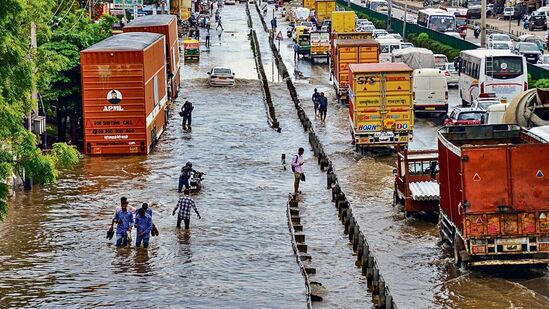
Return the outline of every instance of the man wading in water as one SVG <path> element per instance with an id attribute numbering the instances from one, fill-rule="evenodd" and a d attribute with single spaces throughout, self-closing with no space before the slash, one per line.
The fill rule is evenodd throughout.
<path id="1" fill-rule="evenodd" d="M 172 215 L 175 215 L 178 208 L 179 208 L 179 212 L 177 222 L 177 228 L 181 228 L 181 221 L 183 220 L 185 225 L 185 229 L 188 230 L 190 223 L 190 215 L 191 207 L 193 208 L 199 219 L 202 219 L 196 207 L 194 200 L 189 196 L 190 192 L 189 188 L 184 190 L 184 195 L 180 197 L 177 205 L 174 209 Z"/>
<path id="2" fill-rule="evenodd" d="M 115 222 L 117 223 L 116 234 L 116 247 L 125 246 L 128 244 L 128 237 L 131 232 L 131 230 L 134 220 L 132 212 L 128 211 L 128 205 L 127 198 L 123 197 L 121 199 L 121 209 L 117 210 L 115 215 L 112 221 L 111 228 L 112 229 Z"/>
<path id="3" fill-rule="evenodd" d="M 292 170 L 294 173 L 294 195 L 297 196 L 299 192 L 300 193 L 299 189 L 300 181 L 305 180 L 303 168 L 304 161 L 303 157 L 304 151 L 303 147 L 298 149 L 298 154 L 293 157 L 292 162 Z"/>

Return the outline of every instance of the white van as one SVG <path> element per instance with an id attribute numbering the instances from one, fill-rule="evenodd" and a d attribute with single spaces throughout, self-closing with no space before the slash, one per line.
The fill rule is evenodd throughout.
<path id="1" fill-rule="evenodd" d="M 544 6 L 539 8 L 531 14 L 534 15 L 545 15 L 549 20 L 549 6 Z"/>
<path id="2" fill-rule="evenodd" d="M 484 124 L 502 124 L 504 123 L 504 119 L 505 113 L 509 104 L 501 103 L 497 103 L 499 104 L 495 104 L 488 106 L 486 115 L 486 118 Z"/>
<path id="3" fill-rule="evenodd" d="M 428 68 L 426 69 L 417 69 L 413 71 L 413 88 L 414 108 L 414 112 L 418 114 L 423 113 L 437 113 L 441 118 L 448 113 L 448 87 L 446 77 L 443 71 L 439 69 L 434 69 Z"/>
<path id="4" fill-rule="evenodd" d="M 392 62 L 392 53 L 395 51 L 400 49 L 401 43 L 398 39 L 395 39 L 391 37 L 392 38 L 379 38 L 375 40 L 380 44 L 379 64 L 380 63 L 388 63 Z"/>

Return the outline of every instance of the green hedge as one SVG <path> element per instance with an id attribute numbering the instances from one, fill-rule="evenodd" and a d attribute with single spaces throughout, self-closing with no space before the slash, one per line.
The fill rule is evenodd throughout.
<path id="1" fill-rule="evenodd" d="M 432 51 L 437 54 L 443 54 L 448 57 L 449 61 L 453 61 L 453 59 L 459 56 L 460 50 L 456 49 L 432 39 L 431 39 L 427 33 L 422 33 L 418 35 L 414 34 L 407 35 L 407 39 L 411 42 L 417 47 L 421 47 L 426 48 Z"/>

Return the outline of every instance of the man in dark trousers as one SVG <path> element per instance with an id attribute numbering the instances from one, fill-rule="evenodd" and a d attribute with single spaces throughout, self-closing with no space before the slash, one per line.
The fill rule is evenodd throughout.
<path id="1" fill-rule="evenodd" d="M 210 32 L 208 28 L 207 33 L 205 39 L 205 46 L 208 47 L 210 46 Z"/>
<path id="2" fill-rule="evenodd" d="M 181 172 L 180 174 L 178 188 L 178 192 L 181 193 L 183 187 L 184 185 L 186 189 L 190 189 L 190 179 L 194 172 L 195 173 L 197 172 L 192 168 L 192 164 L 191 162 L 187 162 L 185 166 L 181 168 Z"/>
<path id="3" fill-rule="evenodd" d="M 312 96 L 313 105 L 314 105 L 315 118 L 317 118 L 318 114 L 319 104 L 320 97 L 320 93 L 318 93 L 316 87 Z"/>
<path id="4" fill-rule="evenodd" d="M 224 29 L 222 25 L 221 18 L 221 16 L 219 16 L 218 23 L 216 29 L 217 31 L 220 26 L 221 28 L 221 30 L 224 31 Z"/>
<path id="5" fill-rule="evenodd" d="M 146 208 L 140 208 L 137 212 L 135 219 L 135 224 L 133 225 L 137 228 L 136 242 L 135 246 L 140 248 L 142 241 L 144 249 L 149 247 L 149 241 L 153 224 L 152 223 L 152 217 L 146 213 Z"/>
<path id="6" fill-rule="evenodd" d="M 324 123 L 325 121 L 326 116 L 327 112 L 328 102 L 327 97 L 325 97 L 323 92 L 321 92 L 319 100 L 319 109 L 321 122 Z"/>
<path id="7" fill-rule="evenodd" d="M 177 223 L 177 228 L 181 228 L 181 221 L 184 221 L 185 229 L 188 230 L 190 225 L 190 215 L 191 207 L 195 212 L 200 220 L 201 217 L 196 207 L 194 200 L 189 196 L 191 190 L 185 189 L 184 191 L 184 195 L 180 197 L 178 203 L 171 214 L 175 216 L 177 209 L 179 208 Z"/>
<path id="8" fill-rule="evenodd" d="M 185 102 L 181 109 L 181 114 L 183 118 L 183 120 L 182 124 L 184 129 L 186 130 L 190 130 L 191 128 L 192 116 L 192 112 L 194 109 L 194 107 L 191 102 L 187 101 L 185 101 Z M 209 38 L 208 40 L 208 45 L 209 43 Z"/>

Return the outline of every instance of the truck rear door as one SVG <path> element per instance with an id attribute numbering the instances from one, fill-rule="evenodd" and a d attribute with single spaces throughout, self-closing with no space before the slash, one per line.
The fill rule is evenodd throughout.
<path id="1" fill-rule="evenodd" d="M 381 112 L 383 101 L 382 95 L 383 91 L 382 81 L 380 73 L 353 73 L 354 90 L 353 106 L 354 110 L 354 120 L 355 131 L 361 133 L 370 133 L 382 131 L 383 126 L 383 115 Z"/>

